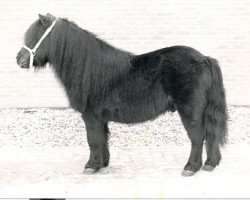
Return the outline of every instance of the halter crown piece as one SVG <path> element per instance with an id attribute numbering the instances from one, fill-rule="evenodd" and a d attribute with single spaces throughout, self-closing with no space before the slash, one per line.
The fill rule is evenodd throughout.
<path id="1" fill-rule="evenodd" d="M 24 47 L 30 54 L 30 61 L 29 65 L 30 69 L 31 67 L 35 67 L 33 65 L 33 62 L 36 51 L 42 42 L 51 31 L 55 25 L 57 20 L 57 19 L 53 21 L 51 25 L 45 32 L 40 39 L 36 44 L 33 49 L 31 49 L 25 45 L 23 45 L 23 49 Z"/>

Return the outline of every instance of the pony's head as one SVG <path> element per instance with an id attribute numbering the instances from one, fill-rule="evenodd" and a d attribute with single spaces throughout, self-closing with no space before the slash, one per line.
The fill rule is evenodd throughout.
<path id="1" fill-rule="evenodd" d="M 28 29 L 25 34 L 24 41 L 25 46 L 29 48 L 29 49 L 33 49 L 38 42 L 44 34 L 46 31 L 51 25 L 56 18 L 53 15 L 49 14 L 45 15 L 47 16 L 41 15 L 39 13 L 39 19 L 34 22 Z M 38 67 L 40 67 L 45 66 L 48 61 L 49 54 L 50 34 L 46 36 L 37 49 L 35 53 L 33 62 L 33 66 Z M 16 57 L 17 63 L 21 68 L 29 68 L 30 66 L 30 53 L 26 48 L 22 47 L 18 53 Z"/>

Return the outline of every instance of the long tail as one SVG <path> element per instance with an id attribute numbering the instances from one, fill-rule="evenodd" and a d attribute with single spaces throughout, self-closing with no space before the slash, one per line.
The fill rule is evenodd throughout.
<path id="1" fill-rule="evenodd" d="M 218 143 L 223 146 L 227 141 L 227 121 L 228 117 L 227 112 L 227 107 L 226 103 L 225 90 L 223 84 L 223 80 L 221 71 L 219 66 L 217 60 L 213 59 L 214 58 L 207 57 L 208 62 L 210 67 L 212 84 L 211 85 L 207 92 L 207 105 L 205 109 L 204 116 L 204 123 L 206 135 L 206 138 L 210 138 L 208 139 Z"/>

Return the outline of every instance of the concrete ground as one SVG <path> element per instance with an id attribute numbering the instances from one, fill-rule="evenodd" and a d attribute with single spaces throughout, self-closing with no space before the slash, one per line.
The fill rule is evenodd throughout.
<path id="1" fill-rule="evenodd" d="M 1 128 L 0 141 L 0 198 L 58 197 L 69 198 L 84 198 L 88 197 L 111 198 L 143 197 L 166 198 L 204 198 L 221 197 L 234 198 L 239 197 L 243 198 L 250 197 L 249 187 L 250 183 L 250 158 L 249 154 L 250 148 L 249 132 L 250 124 L 250 109 L 246 107 L 236 107 L 230 106 L 229 111 L 230 116 L 229 123 L 229 138 L 228 145 L 222 149 L 223 159 L 219 167 L 212 172 L 200 171 L 192 177 L 182 177 L 181 173 L 189 155 L 190 145 L 185 132 L 176 114 L 172 115 L 166 114 L 151 122 L 135 125 L 110 124 L 111 135 L 110 142 L 111 161 L 109 166 L 98 173 L 91 175 L 83 173 L 85 163 L 88 159 L 89 152 L 86 140 L 84 125 L 80 120 L 80 115 L 69 109 L 0 109 Z"/>

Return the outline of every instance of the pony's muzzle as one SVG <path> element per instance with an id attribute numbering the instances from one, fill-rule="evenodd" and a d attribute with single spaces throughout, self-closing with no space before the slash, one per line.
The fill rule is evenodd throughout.
<path id="1" fill-rule="evenodd" d="M 16 58 L 17 65 L 21 67 L 22 68 L 27 68 L 25 69 L 29 68 L 29 63 L 28 65 L 29 59 L 29 54 L 25 54 L 22 49 L 17 53 Z"/>

